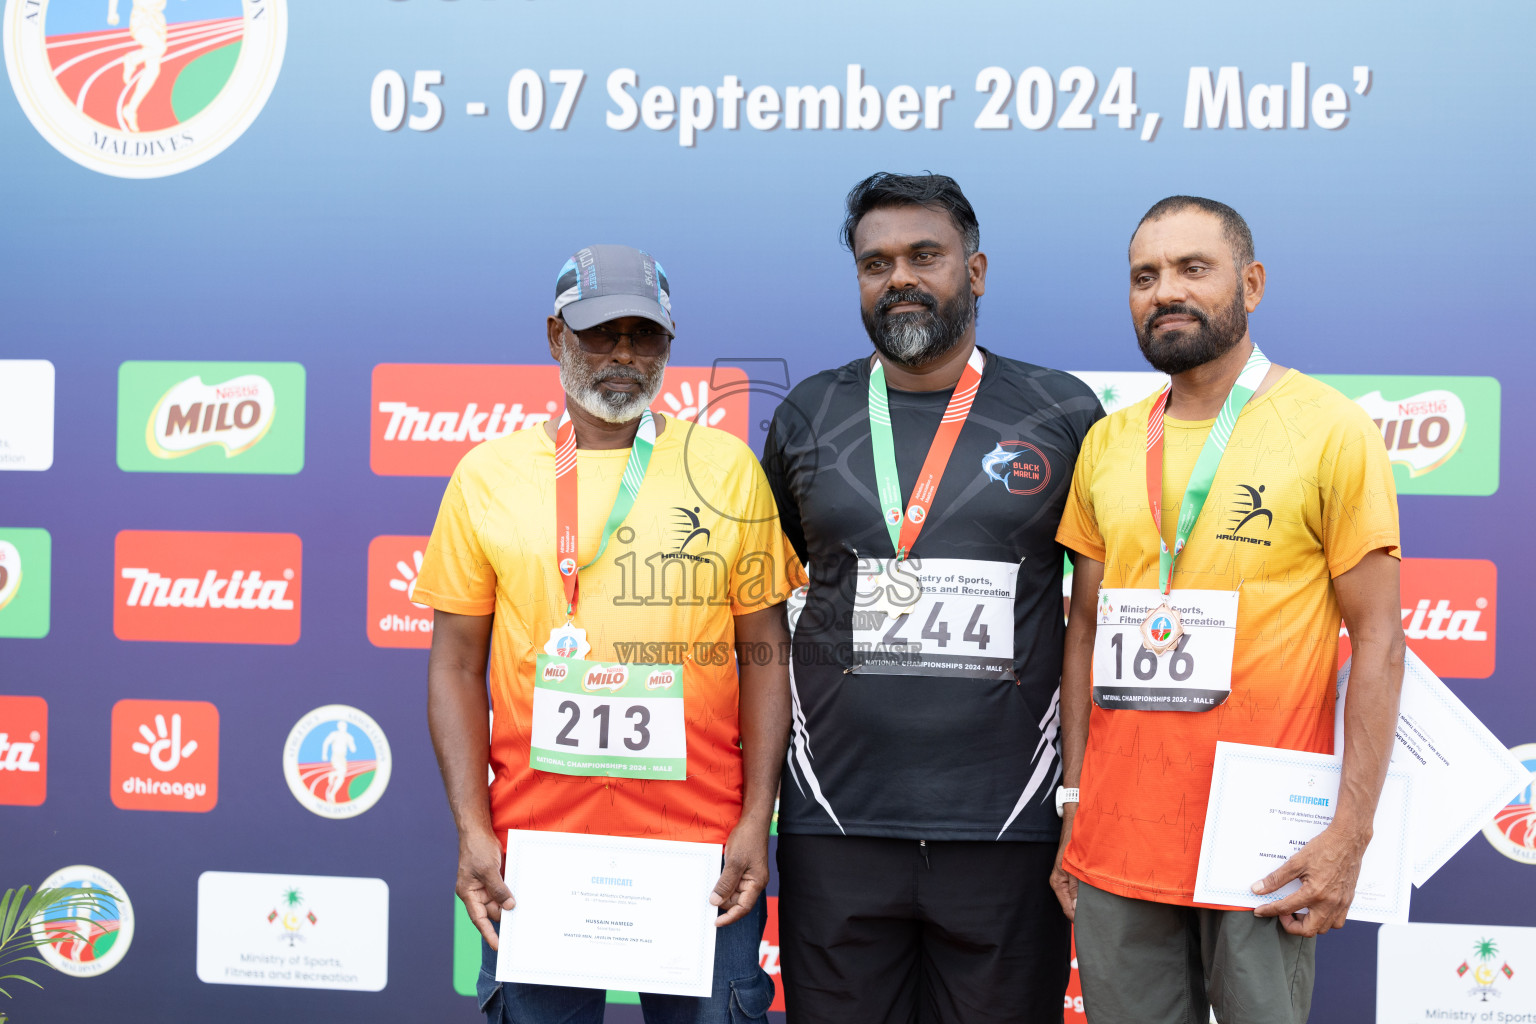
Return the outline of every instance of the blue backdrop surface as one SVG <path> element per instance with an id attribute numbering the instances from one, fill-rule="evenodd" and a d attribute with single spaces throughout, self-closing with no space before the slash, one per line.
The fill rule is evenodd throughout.
<path id="1" fill-rule="evenodd" d="M 16 1020 L 473 1020 L 473 1005 L 453 988 L 452 888 L 456 846 L 425 724 L 425 651 L 378 646 L 369 636 L 369 542 L 429 532 L 445 479 L 375 472 L 378 364 L 541 364 L 554 274 L 575 248 L 606 240 L 645 247 L 667 267 L 679 325 L 674 364 L 781 357 L 791 381 L 866 352 L 849 256 L 837 243 L 843 193 L 872 170 L 937 171 L 957 177 L 978 212 L 990 268 L 978 337 L 1001 354 L 1077 371 L 1143 370 L 1126 310 L 1125 243 L 1143 210 L 1168 193 L 1210 195 L 1247 216 L 1270 281 L 1252 331 L 1275 360 L 1311 373 L 1497 378 L 1512 412 L 1504 437 L 1520 451 L 1518 380 L 1535 370 L 1528 302 L 1536 208 L 1528 182 L 1536 145 L 1518 106 L 1536 87 L 1529 51 L 1536 15 L 1530 4 L 1283 5 L 1225 9 L 1211 20 L 1124 3 L 784 4 L 738 8 L 685 0 L 581 5 L 555 0 L 245 0 L 246 49 L 255 52 L 256 18 L 286 12 L 286 50 L 250 127 L 202 165 L 155 177 L 126 178 L 67 159 L 30 114 L 15 65 L 0 117 L 6 195 L 0 360 L 49 360 L 54 367 L 53 462 L 44 472 L 0 472 L 0 529 L 45 528 L 51 537 L 51 618 L 45 638 L 0 635 L 0 693 L 47 700 L 47 798 L 38 806 L 0 806 L 0 886 L 34 883 L 67 864 L 109 871 L 133 900 L 136 931 L 121 963 L 96 978 L 44 977 L 46 991 L 17 993 Z M 214 984 L 199 979 L 199 876 L 206 871 L 381 878 L 389 887 L 387 985 L 377 993 Z M 302 470 L 258 474 L 126 472 L 117 461 L 120 364 L 138 359 L 301 363 Z M 302 541 L 302 630 L 294 644 L 123 640 L 120 531 L 294 534 Z M 1400 501 L 1405 555 L 1494 562 L 1505 623 L 1536 613 L 1530 547 L 1519 532 L 1536 480 L 1520 460 L 1503 460 L 1496 435 L 1469 437 L 1455 457 L 1496 471 L 1495 492 L 1405 493 Z M 113 705 L 123 698 L 211 702 L 219 712 L 217 805 L 204 813 L 126 809 L 113 800 Z M 361 708 L 387 737 L 392 765 L 385 792 L 367 812 L 331 821 L 300 804 L 284 780 L 283 743 L 302 716 L 329 703 Z M 1506 926 L 1532 923 L 1536 870 L 1479 835 L 1413 898 L 1413 920 Z M 834 87 L 841 126 L 753 128 L 745 99 L 687 140 L 680 125 L 616 127 L 655 85 L 658 111 L 689 87 L 726 88 L 730 75 L 744 88 Z M 1536 707 L 1526 679 L 1536 640 L 1521 629 L 1496 636 L 1497 667 L 1451 686 L 1509 747 L 1536 742 Z M 1321 943 L 1314 1021 L 1351 1023 L 1373 1017 L 1377 928 L 1354 923 Z M 55 33 L 107 32 L 104 4 L 8 0 L 7 62 L 33 9 Z M 1306 65 L 1308 127 L 1253 128 L 1255 86 L 1291 87 L 1295 62 Z M 1233 67 L 1244 123 L 1184 125 L 1193 69 L 1208 69 L 1215 94 Z M 889 99 L 899 85 L 951 90 L 931 126 L 893 127 Z M 1017 79 L 1031 67 L 1049 74 L 1052 117 L 1037 131 L 1021 126 Z M 854 63 L 888 108 L 879 128 L 850 129 L 844 104 Z M 528 131 L 508 117 L 509 80 L 526 67 L 542 82 L 546 110 Z M 431 121 L 431 100 L 403 106 L 421 71 L 440 71 L 441 120 L 428 130 L 384 129 L 400 111 Z M 1092 72 L 1091 129 L 1058 127 L 1077 91 L 1059 86 L 1075 67 Z M 978 128 L 990 100 L 977 79 L 994 66 L 1008 73 L 1007 128 Z M 1134 69 L 1134 116 L 1100 111 L 1118 68 Z M 561 68 L 585 75 L 566 126 L 556 130 Z M 174 23 L 234 14 L 201 0 L 166 12 Z M 774 397 L 756 390 L 745 431 L 755 444 Z M 638 82 L 615 100 L 611 76 L 624 68 Z M 224 88 L 259 92 L 237 69 Z"/>

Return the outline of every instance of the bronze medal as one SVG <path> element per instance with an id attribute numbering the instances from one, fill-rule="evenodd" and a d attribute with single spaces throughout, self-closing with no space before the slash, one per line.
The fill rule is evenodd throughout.
<path id="1" fill-rule="evenodd" d="M 1179 613 L 1165 600 L 1147 616 L 1140 627 L 1143 645 L 1149 651 L 1160 656 L 1176 647 L 1183 635 L 1183 628 Z"/>

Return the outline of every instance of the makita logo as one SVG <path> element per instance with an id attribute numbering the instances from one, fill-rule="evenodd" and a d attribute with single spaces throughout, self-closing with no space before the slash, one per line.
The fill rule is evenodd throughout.
<path id="1" fill-rule="evenodd" d="M 535 428 L 559 415 L 565 401 L 557 365 L 378 364 L 372 376 L 370 465 L 380 475 L 448 476 L 473 445 L 501 438 L 521 429 Z M 695 422 L 729 431 L 745 441 L 748 429 L 750 396 L 745 372 L 736 367 L 668 367 L 654 408 L 671 421 Z"/>
<path id="2" fill-rule="evenodd" d="M 403 402 L 381 402 L 377 410 L 390 418 L 384 432 L 384 440 L 480 442 L 505 436 L 522 427 L 531 426 L 551 419 L 551 413 L 525 413 L 523 403 L 513 403 L 510 408 L 499 402 L 484 412 L 473 402 L 468 403 L 459 411 L 437 411 L 425 410 Z"/>
<path id="3" fill-rule="evenodd" d="M 550 663 L 544 667 L 542 677 L 545 682 L 555 682 L 563 680 L 568 676 L 568 667 L 563 664 Z"/>
<path id="4" fill-rule="evenodd" d="M 11 739 L 8 733 L 0 732 L 0 771 L 30 773 L 40 772 L 41 764 L 32 758 L 36 744 L 35 741 L 27 741 L 20 739 Z"/>
<path id="5" fill-rule="evenodd" d="M 263 437 L 272 424 L 276 403 L 273 385 L 263 375 L 247 374 L 219 384 L 205 384 L 199 375 L 178 382 L 166 392 L 151 412 L 148 438 L 150 449 L 159 458 L 175 458 L 210 445 L 222 445 L 231 457 L 250 448 Z"/>
<path id="6" fill-rule="evenodd" d="M 674 685 L 677 673 L 673 670 L 654 670 L 649 675 L 645 684 L 646 690 L 669 689 Z"/>
<path id="7" fill-rule="evenodd" d="M 38 806 L 46 800 L 47 783 L 48 708 L 45 699 L 35 696 L 0 696 L 0 805 Z"/>
<path id="8" fill-rule="evenodd" d="M 302 542 L 292 534 L 123 531 L 117 537 L 114 630 L 119 639 L 195 642 L 292 644 L 300 637 Z"/>
<path id="9" fill-rule="evenodd" d="M 614 666 L 597 666 L 588 670 L 582 682 L 583 689 L 592 692 L 603 690 L 616 691 L 627 683 L 629 674 L 626 666 L 616 665 Z"/>
<path id="10" fill-rule="evenodd" d="M 121 576 L 132 583 L 127 599 L 128 606 L 151 607 L 270 609 L 286 611 L 295 608 L 294 602 L 286 597 L 288 580 L 263 580 L 260 570 L 235 570 L 229 577 L 219 576 L 217 570 L 209 569 L 201 579 L 185 577 L 172 579 L 145 568 L 131 567 L 121 569 Z"/>
<path id="11" fill-rule="evenodd" d="M 1431 598 L 1419 599 L 1414 609 L 1401 609 L 1405 634 L 1409 640 L 1460 640 L 1483 642 L 1488 640 L 1488 633 L 1478 628 L 1479 619 L 1487 605 L 1486 598 L 1478 598 L 1480 607 L 1472 609 L 1453 609 L 1449 600 L 1441 598 L 1431 609 Z"/>
<path id="12" fill-rule="evenodd" d="M 1497 596 L 1497 569 L 1493 563 L 1484 560 L 1403 558 L 1401 565 L 1401 623 L 1409 645 L 1435 674 L 1443 678 L 1485 678 L 1493 674 L 1496 658 Z M 1341 657 L 1347 657 L 1350 650 L 1347 632 L 1341 629 Z"/>

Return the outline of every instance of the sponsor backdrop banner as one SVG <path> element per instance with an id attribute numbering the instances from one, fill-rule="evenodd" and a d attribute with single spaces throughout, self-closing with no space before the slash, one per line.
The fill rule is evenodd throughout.
<path id="1" fill-rule="evenodd" d="M 1415 649 L 1507 745 L 1536 769 L 1536 634 L 1514 627 L 1536 615 L 1528 526 L 1536 485 L 1525 459 L 1523 387 L 1536 371 L 1527 301 L 1536 210 L 1528 179 L 1536 148 L 1517 107 L 1536 87 L 1528 50 L 1536 9 L 1524 4 L 1342 6 L 1317 0 L 1152 18 L 1132 3 L 782 4 L 744 8 L 687 0 L 580 7 L 565 0 L 0 0 L 7 81 L 0 106 L 7 202 L 0 310 L 0 886 L 73 882 L 111 893 L 106 911 L 49 921 L 45 990 L 13 989 L 16 1020 L 473 1020 L 477 946 L 451 896 L 457 850 L 425 724 L 425 669 L 433 617 L 411 591 L 447 474 L 472 445 L 559 414 L 560 391 L 544 333 L 556 274 L 572 251 L 598 241 L 644 246 L 668 271 L 679 331 L 658 411 L 730 430 L 756 447 L 787 386 L 866 352 L 850 257 L 837 243 L 844 192 L 875 169 L 952 173 L 975 203 L 990 264 L 978 335 L 996 353 L 1081 372 L 1111 409 L 1160 386 L 1138 356 L 1126 309 L 1125 244 L 1141 212 L 1165 194 L 1209 194 L 1246 214 L 1270 277 L 1252 328 L 1270 356 L 1339 387 L 1380 425 L 1403 499 L 1403 624 Z M 1488 1019 L 1488 1011 L 1531 1012 L 1529 907 L 1536 904 L 1536 823 L 1527 789 L 1415 896 L 1407 929 L 1354 924 L 1322 941 L 1313 1021 L 1371 1020 L 1381 990 L 1383 1020 Z M 1220 508 L 1260 544 L 1268 512 L 1255 487 Z M 638 1020 L 632 995 L 613 994 L 612 1019 Z M 776 916 L 762 962 L 778 972 Z"/>

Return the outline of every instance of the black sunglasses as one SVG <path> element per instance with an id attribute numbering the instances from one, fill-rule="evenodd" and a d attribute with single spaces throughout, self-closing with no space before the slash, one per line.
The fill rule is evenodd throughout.
<path id="1" fill-rule="evenodd" d="M 582 331 L 566 326 L 576 336 L 582 350 L 590 354 L 605 355 L 612 353 L 622 338 L 628 338 L 634 355 L 645 357 L 653 357 L 663 354 L 673 336 L 658 325 L 647 323 L 647 325 L 634 330 L 624 331 L 614 329 L 605 323 Z"/>

